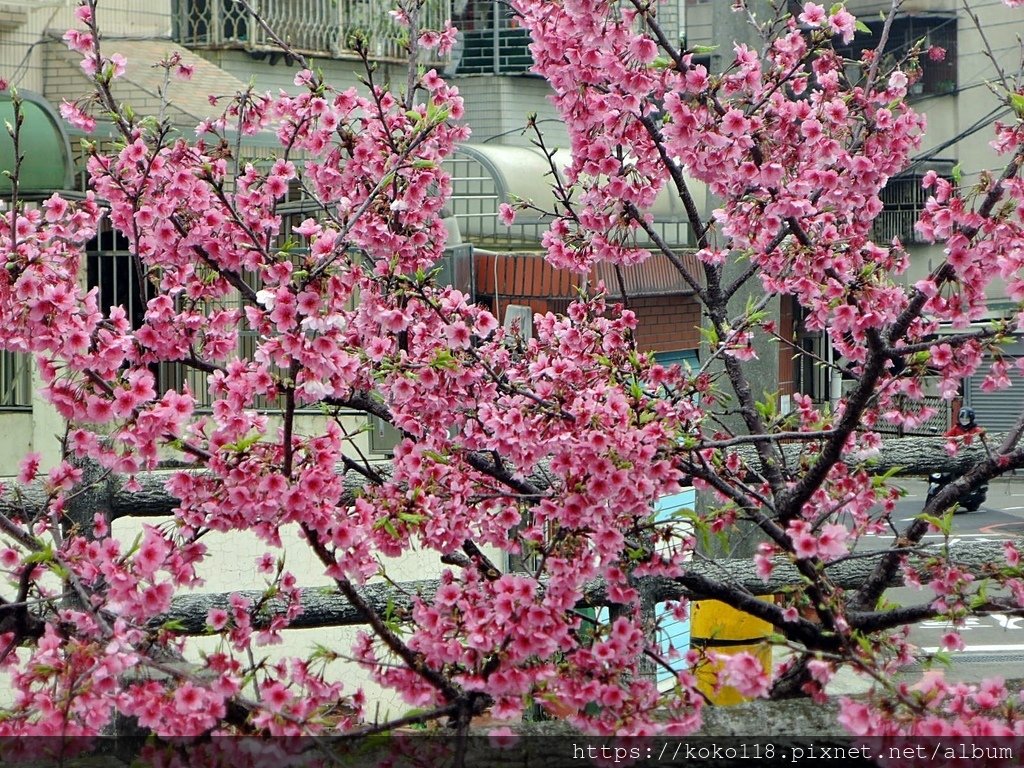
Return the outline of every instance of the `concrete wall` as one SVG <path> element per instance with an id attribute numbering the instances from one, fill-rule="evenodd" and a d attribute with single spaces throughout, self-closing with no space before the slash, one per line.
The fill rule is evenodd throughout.
<path id="1" fill-rule="evenodd" d="M 524 132 L 529 114 L 536 113 L 539 127 L 544 134 L 548 148 L 568 148 L 568 140 L 564 124 L 550 100 L 551 90 L 545 80 L 531 76 L 485 76 L 454 77 L 451 81 L 459 90 L 466 102 L 465 120 L 473 129 L 472 142 L 477 143 L 497 143 L 518 146 L 531 146 L 536 137 L 533 131 Z"/>
<path id="2" fill-rule="evenodd" d="M 5 437 L 0 442 L 0 476 L 16 474 L 18 463 L 27 453 L 33 450 L 33 432 L 32 411 L 12 411 L 0 410 L 0 433 Z"/>
<path id="3" fill-rule="evenodd" d="M 0 3 L 0 74 L 21 89 L 44 92 L 45 53 L 38 43 L 48 39 L 59 39 L 68 28 L 79 26 L 72 17 L 76 3 L 63 0 L 8 0 Z M 161 37 L 169 39 L 171 31 L 171 0 L 150 0 L 144 3 L 137 0 L 103 0 L 98 14 L 106 37 L 132 36 L 139 38 Z"/>
<path id="4" fill-rule="evenodd" d="M 294 78 L 299 69 L 297 64 L 288 62 L 284 58 L 263 53 L 252 54 L 241 50 L 211 50 L 197 52 L 210 62 L 243 82 L 255 81 L 259 90 L 268 90 L 275 93 L 281 90 L 291 93 L 297 93 L 299 89 L 294 85 Z M 338 89 L 353 87 L 363 88 L 358 79 L 364 72 L 362 63 L 354 59 L 313 59 L 312 64 L 323 71 L 328 82 Z M 382 61 L 374 74 L 375 82 L 382 83 L 393 81 L 397 83 L 404 82 L 404 70 L 400 65 Z"/>

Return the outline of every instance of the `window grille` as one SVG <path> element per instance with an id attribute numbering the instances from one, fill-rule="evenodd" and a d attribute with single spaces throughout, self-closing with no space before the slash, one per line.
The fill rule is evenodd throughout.
<path id="1" fill-rule="evenodd" d="M 404 60 L 407 56 L 404 39 L 408 31 L 393 20 L 390 13 L 395 5 L 389 0 L 263 0 L 259 5 L 261 17 L 279 38 L 297 51 L 330 57 L 354 56 L 352 39 L 357 33 L 365 40 L 374 58 Z M 183 45 L 194 48 L 234 48 L 256 53 L 273 53 L 279 50 L 277 44 L 244 5 L 236 0 L 174 0 L 175 39 Z M 421 11 L 420 27 L 440 30 L 451 16 L 450 0 L 427 0 Z"/>
<path id="2" fill-rule="evenodd" d="M 955 92 L 957 88 L 957 16 L 900 16 L 894 19 L 883 52 L 882 67 L 889 67 L 903 60 L 920 44 L 920 53 L 915 64 L 905 65 L 904 70 L 909 72 L 916 68 L 920 68 L 920 77 L 909 86 L 911 95 L 941 95 Z M 851 45 L 837 50 L 844 57 L 853 60 L 860 60 L 864 51 L 876 49 L 883 25 L 880 19 L 866 22 L 872 34 L 858 33 Z M 944 55 L 941 59 L 930 56 L 928 51 L 934 47 L 943 49 Z"/>

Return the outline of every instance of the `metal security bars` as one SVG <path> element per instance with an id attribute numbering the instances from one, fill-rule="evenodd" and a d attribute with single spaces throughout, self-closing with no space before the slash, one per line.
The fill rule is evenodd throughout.
<path id="1" fill-rule="evenodd" d="M 357 36 L 365 40 L 371 56 L 380 59 L 404 60 L 407 56 L 405 40 L 409 31 L 396 22 L 392 14 L 395 4 L 386 0 L 254 0 L 251 5 L 278 37 L 298 51 L 335 58 L 354 55 L 354 40 Z M 183 45 L 195 48 L 233 48 L 256 52 L 275 51 L 278 46 L 245 5 L 237 0 L 173 0 L 175 37 Z M 450 0 L 428 0 L 422 7 L 419 23 L 422 28 L 440 29 L 451 16 Z"/>
<path id="2" fill-rule="evenodd" d="M 925 208 L 928 199 L 932 194 L 932 190 L 925 189 L 922 184 L 926 168 L 934 170 L 941 176 L 947 178 L 951 177 L 953 166 L 952 161 L 932 160 L 927 163 L 925 167 L 893 177 L 878 195 L 884 207 L 873 223 L 872 237 L 879 243 L 886 244 L 897 238 L 905 245 L 923 243 L 927 241 L 917 231 L 915 226 Z"/>
<path id="3" fill-rule="evenodd" d="M 505 0 L 460 0 L 454 4 L 453 22 L 460 31 L 460 43 L 453 55 L 449 71 L 461 75 L 481 74 L 514 75 L 529 73 L 533 64 L 529 46 L 531 39 L 528 31 L 518 26 L 516 19 Z M 680 0 L 656 4 L 657 20 L 671 41 L 681 42 L 684 32 L 684 13 Z M 628 1 L 623 5 L 632 7 Z"/>

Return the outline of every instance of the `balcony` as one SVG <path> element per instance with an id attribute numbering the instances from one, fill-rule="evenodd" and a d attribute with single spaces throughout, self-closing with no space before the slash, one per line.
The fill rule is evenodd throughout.
<path id="1" fill-rule="evenodd" d="M 514 19 L 506 4 L 496 0 L 468 0 L 463 10 L 453 22 L 459 28 L 461 48 L 454 54 L 454 73 L 461 75 L 489 74 L 500 75 L 528 74 L 534 62 L 529 50 L 530 36 L 528 31 L 515 25 Z"/>
<path id="2" fill-rule="evenodd" d="M 264 0 L 250 4 L 259 8 L 261 17 L 278 36 L 297 51 L 323 57 L 338 58 L 354 56 L 352 41 L 357 34 L 367 39 L 371 57 L 377 59 L 405 60 L 407 55 L 403 41 L 408 32 L 393 20 L 389 12 L 395 7 L 390 0 Z M 199 49 L 239 49 L 255 53 L 279 50 L 272 38 L 243 4 L 234 0 L 174 0 L 175 38 L 184 46 Z M 420 20 L 421 27 L 440 29 L 451 16 L 450 0 L 428 0 L 423 7 Z"/>
<path id="3" fill-rule="evenodd" d="M 958 17 L 954 14 L 944 15 L 899 15 L 894 18 L 882 54 L 881 63 L 883 70 L 901 62 L 905 72 L 919 74 L 912 79 L 909 91 L 911 97 L 952 95 L 957 93 L 957 39 Z M 871 35 L 858 34 L 848 46 L 837 49 L 840 54 L 849 59 L 859 61 L 866 50 L 874 50 L 878 44 L 883 26 L 883 21 L 867 19 L 866 23 Z M 922 51 L 915 62 L 905 61 L 915 49 Z M 848 74 L 855 79 L 860 76 L 861 71 L 854 66 Z M 934 49 L 941 49 L 943 53 L 932 58 L 928 52 Z"/>
<path id="4" fill-rule="evenodd" d="M 893 238 L 897 238 L 905 245 L 927 243 L 914 227 L 921 215 L 932 191 L 922 188 L 924 172 L 923 168 L 909 171 L 892 178 L 879 194 L 883 209 L 874 222 L 872 236 L 879 243 L 889 243 Z M 950 160 L 932 159 L 927 162 L 926 166 L 935 171 L 941 176 L 948 179 L 952 176 L 954 162 Z"/>
<path id="5" fill-rule="evenodd" d="M 531 72 L 533 61 L 529 48 L 531 40 L 529 32 L 518 25 L 505 0 L 466 0 L 457 4 L 462 10 L 456 14 L 453 23 L 460 31 L 460 48 L 453 53 L 450 73 L 460 75 L 522 75 Z M 658 17 L 662 27 L 671 40 L 678 41 L 682 39 L 683 19 L 679 3 L 667 3 L 658 6 Z"/>

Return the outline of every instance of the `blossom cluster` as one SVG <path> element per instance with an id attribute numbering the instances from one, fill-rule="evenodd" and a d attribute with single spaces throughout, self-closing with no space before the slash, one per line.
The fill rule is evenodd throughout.
<path id="1" fill-rule="evenodd" d="M 911 427 L 928 419 L 921 377 L 934 373 L 945 396 L 980 366 L 987 348 L 1024 320 L 1019 308 L 989 333 L 934 339 L 940 325 L 961 328 L 988 314 L 987 290 L 1001 280 L 1011 303 L 1024 304 L 1024 182 L 1011 172 L 977 205 L 955 184 L 929 173 L 920 235 L 946 245 L 944 266 L 912 287 L 899 282 L 909 263 L 903 243 L 872 240 L 882 189 L 920 146 L 925 120 L 906 102 L 909 74 L 858 63 L 864 77 L 855 83 L 834 45 L 850 43 L 857 21 L 844 7 L 809 4 L 779 23 L 763 51 L 737 43 L 725 72 L 714 73 L 659 34 L 656 8 L 601 0 L 512 1 L 567 128 L 573 156 L 544 247 L 553 266 L 586 272 L 597 261 L 634 265 L 658 247 L 649 212 L 659 194 L 676 194 L 690 213 L 701 274 L 683 273 L 707 314 L 709 365 L 698 371 L 659 365 L 637 345 L 637 315 L 594 285 L 563 313 L 538 315 L 528 340 L 436 275 L 448 235 L 441 216 L 453 186 L 444 162 L 469 134 L 459 91 L 434 70 L 414 70 L 409 92 L 334 88 L 312 69 L 300 69 L 289 92 L 241 94 L 186 138 L 118 106 L 110 87 L 134 63 L 100 50 L 95 0 L 84 0 L 66 40 L 95 84 L 95 97 L 61 108 L 66 120 L 88 131 L 102 108 L 121 135 L 114 152 L 90 151 L 86 195 L 17 207 L 0 217 L 0 348 L 34 355 L 44 396 L 68 424 L 64 462 L 43 477 L 37 456 L 25 460 L 19 482 L 41 486 L 45 501 L 34 514 L 3 515 L 0 572 L 16 594 L 17 621 L 0 623 L 0 664 L 16 689 L 0 734 L 100 734 L 121 714 L 166 737 L 241 734 L 297 736 L 357 730 L 367 718 L 364 693 L 335 682 L 339 663 L 349 658 L 412 706 L 463 722 L 486 706 L 502 721 L 521 717 L 534 706 L 587 730 L 608 734 L 688 733 L 699 725 L 702 700 L 696 666 L 722 662 L 721 682 L 760 697 L 798 663 L 802 691 L 818 698 L 840 664 L 889 681 L 914 655 L 902 620 L 868 631 L 875 603 L 833 584 L 825 568 L 850 556 L 863 536 L 887 532 L 900 491 L 870 471 L 882 421 Z M 748 523 L 765 535 L 752 562 L 765 581 L 783 561 L 797 569 L 802 583 L 763 609 L 802 656 L 782 670 L 766 669 L 749 653 L 721 659 L 692 650 L 667 686 L 656 686 L 649 665 L 669 666 L 642 593 L 654 581 L 743 604 L 751 595 L 690 568 L 697 541 L 727 537 Z M 828 410 L 797 393 L 787 414 L 758 398 L 744 369 L 764 336 L 785 340 L 757 302 L 731 315 L 725 265 L 746 265 L 761 294 L 798 305 L 805 331 L 826 331 L 857 391 Z M 872 703 L 845 702 L 840 720 L 854 733 L 1021 732 L 1020 705 L 999 683 L 957 687 L 930 673 L 918 687 L 893 684 Z M 144 527 L 134 544 L 119 540 L 104 512 L 85 522 L 73 516 L 85 464 L 125 478 L 126 491 L 170 453 L 191 462 L 165 484 L 178 503 L 168 524 Z M 298 530 L 331 594 L 353 602 L 369 624 L 351 649 L 320 648 L 304 658 L 277 658 L 270 651 L 303 613 L 309 593 L 279 557 L 288 530 Z M 243 531 L 256 535 L 262 594 L 229 594 L 206 611 L 202 651 L 176 617 L 184 593 L 201 587 L 200 563 L 216 559 L 203 536 Z M 137 322 L 79 285 L 86 245 L 102 230 L 124 237 L 145 288 L 145 315 Z M 927 585 L 930 614 L 960 621 L 982 590 L 976 576 L 940 558 L 915 567 L 903 557 L 910 540 L 897 542 L 889 568 Z M 436 591 L 376 611 L 362 596 L 384 559 L 427 553 L 445 564 Z M 348 413 L 352 408 L 389 422 L 402 435 L 387 469 L 358 458 Z M 703 492 L 707 504 L 671 520 L 656 519 L 655 504 L 685 484 Z M 153 370 L 169 362 L 203 373 L 206 391 L 159 389 Z M 280 151 L 262 164 L 234 157 L 229 137 L 274 136 Z M 1024 603 L 1019 557 L 1013 547 L 987 576 L 1005 583 L 1017 609 Z M 457 33 L 412 29 L 408 45 L 450 51 Z M 996 148 L 1019 161 L 1024 130 L 1018 123 L 997 128 Z M 687 184 L 702 182 L 720 204 L 702 223 Z M 986 387 L 1008 384 L 1008 363 L 995 360 Z M 192 70 L 174 55 L 158 65 L 186 79 Z M 321 408 L 314 427 L 300 427 L 296 411 Z M 671 614 L 685 618 L 688 603 L 677 588 Z M 941 518 L 930 514 L 914 529 L 917 539 Z M 587 607 L 599 586 L 607 614 Z M 411 5 L 395 13 L 400 24 L 416 17 Z M 339 468 L 362 478 L 355 492 Z"/>

